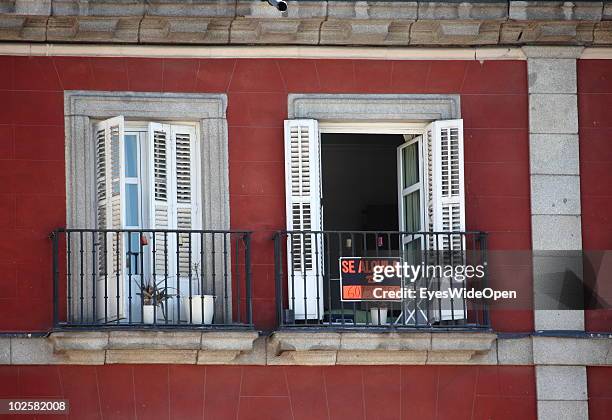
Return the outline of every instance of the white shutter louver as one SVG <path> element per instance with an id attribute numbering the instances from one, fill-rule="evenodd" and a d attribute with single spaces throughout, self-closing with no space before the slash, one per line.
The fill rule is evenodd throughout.
<path id="1" fill-rule="evenodd" d="M 201 218 L 199 214 L 199 152 L 194 127 L 154 123 L 149 123 L 150 154 L 152 158 L 150 180 L 153 189 L 151 211 L 151 229 L 189 231 L 201 229 Z M 173 232 L 165 233 L 158 231 L 155 235 L 155 255 L 153 268 L 157 284 L 161 281 L 183 297 L 189 294 L 189 275 L 199 263 L 200 253 L 200 238 L 198 233 L 181 232 L 177 234 Z M 169 320 L 177 321 L 176 304 L 172 298 L 167 304 Z M 192 294 L 197 293 L 197 289 L 192 288 Z"/>
<path id="2" fill-rule="evenodd" d="M 150 184 L 153 190 L 151 209 L 151 228 L 163 230 L 174 228 L 170 198 L 171 182 L 171 158 L 170 125 L 156 123 L 150 123 L 148 128 L 150 153 L 152 160 L 150 175 Z M 175 272 L 172 256 L 176 253 L 172 252 L 174 240 L 172 235 L 159 232 L 155 234 L 155 265 L 154 270 L 157 282 L 162 278 L 173 276 Z"/>
<path id="3" fill-rule="evenodd" d="M 120 229 L 124 227 L 123 213 L 124 203 L 123 182 L 124 152 L 123 148 L 124 128 L 124 122 L 123 117 L 115 117 L 96 124 L 94 129 L 96 157 L 97 224 L 99 229 Z M 97 318 L 106 322 L 125 317 L 125 305 L 123 300 L 124 270 L 124 237 L 120 234 L 110 232 L 98 235 L 97 241 L 98 265 L 96 287 L 96 306 Z"/>
<path id="4" fill-rule="evenodd" d="M 321 210 L 320 160 L 318 124 L 316 120 L 285 120 L 285 147 L 286 205 L 287 231 L 318 231 L 322 229 Z M 320 319 L 323 315 L 323 299 L 317 299 L 318 294 L 322 296 L 322 257 L 323 253 L 321 236 L 312 234 L 288 234 L 287 256 L 290 273 L 288 277 L 289 285 L 288 291 L 290 307 L 294 312 L 295 319 Z"/>
<path id="5" fill-rule="evenodd" d="M 462 232 L 466 231 L 465 220 L 464 163 L 463 146 L 463 120 L 445 120 L 432 122 L 426 129 L 425 155 L 424 159 L 427 164 L 426 184 L 427 198 L 426 206 L 429 232 Z M 465 250 L 465 238 L 459 235 L 442 235 L 438 237 L 430 235 L 427 239 L 427 249 L 436 250 L 443 253 L 443 259 L 445 263 L 463 264 L 463 258 L 460 252 Z M 452 302 L 443 299 L 438 303 L 440 307 L 432 309 L 432 320 L 456 320 L 465 318 L 463 302 L 456 299 Z M 442 290 L 450 287 L 450 279 L 439 279 Z"/>
<path id="6" fill-rule="evenodd" d="M 172 125 L 171 132 L 174 154 L 173 164 L 175 199 L 174 206 L 176 210 L 176 228 L 180 230 L 187 230 L 200 229 L 199 219 L 196 215 L 198 208 L 195 198 L 197 187 L 197 177 L 195 173 L 197 162 L 196 156 L 195 131 L 192 127 Z M 193 271 L 199 260 L 199 237 L 191 234 L 191 245 L 189 233 L 180 233 L 178 239 L 179 273 L 183 276 L 187 276 Z"/>

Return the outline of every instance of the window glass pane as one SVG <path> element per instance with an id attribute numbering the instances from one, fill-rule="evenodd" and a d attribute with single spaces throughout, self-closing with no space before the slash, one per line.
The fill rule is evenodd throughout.
<path id="1" fill-rule="evenodd" d="M 138 177 L 137 164 L 137 146 L 138 148 L 137 136 L 134 134 L 125 134 L 125 176 L 130 177 Z"/>
<path id="2" fill-rule="evenodd" d="M 139 212 L 138 199 L 138 184 L 125 184 L 126 201 L 126 225 L 132 227 L 138 227 L 139 223 L 138 216 Z"/>
<path id="3" fill-rule="evenodd" d="M 417 232 L 421 230 L 420 219 L 420 193 L 418 190 L 404 196 L 405 225 L 405 230 L 409 232 Z"/>
<path id="4" fill-rule="evenodd" d="M 421 245 L 421 241 L 418 237 L 416 238 L 409 238 L 407 239 L 412 239 L 411 241 L 404 244 L 404 259 L 407 263 L 412 264 L 418 264 L 422 262 Z"/>
<path id="5" fill-rule="evenodd" d="M 406 188 L 419 182 L 419 166 L 418 145 L 418 141 L 408 146 L 403 149 L 403 161 L 404 183 L 403 188 Z"/>

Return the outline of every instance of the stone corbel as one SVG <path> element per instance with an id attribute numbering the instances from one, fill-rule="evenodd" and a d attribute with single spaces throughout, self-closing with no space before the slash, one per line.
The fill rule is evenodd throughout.
<path id="1" fill-rule="evenodd" d="M 75 331 L 51 333 L 47 339 L 52 345 L 53 353 L 74 363 L 90 364 L 139 363 L 215 364 L 233 364 L 241 355 L 247 355 L 254 350 L 254 343 L 258 336 L 257 331 L 127 331 L 85 332 Z"/>
<path id="2" fill-rule="evenodd" d="M 326 332 L 280 331 L 273 334 L 268 340 L 267 361 L 268 365 L 311 365 L 376 364 L 496 364 L 496 334 L 490 333 L 412 332 Z"/>

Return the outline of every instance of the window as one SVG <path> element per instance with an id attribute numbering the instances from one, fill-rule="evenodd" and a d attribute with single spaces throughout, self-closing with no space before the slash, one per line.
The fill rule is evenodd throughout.
<path id="1" fill-rule="evenodd" d="M 190 244 L 188 233 L 167 236 L 162 230 L 175 229 L 187 231 L 201 229 L 199 142 L 195 125 L 124 121 L 124 117 L 115 117 L 95 124 L 93 137 L 96 144 L 97 228 L 105 230 L 137 230 L 120 234 L 102 233 L 98 242 L 102 250 L 103 244 L 111 242 L 112 252 L 105 252 L 107 261 L 101 261 L 99 268 L 99 296 L 118 295 L 133 296 L 125 290 L 137 290 L 144 284 L 163 275 L 166 282 L 170 278 L 170 287 L 178 288 L 176 277 L 180 281 L 197 266 L 199 253 L 198 244 Z M 121 312 L 125 311 L 125 301 L 112 308 L 115 312 L 109 316 L 108 312 L 99 316 L 108 319 L 125 316 Z M 151 247 L 142 246 L 154 240 L 157 249 L 165 250 L 154 255 L 149 251 Z M 136 232 L 140 229 L 157 229 L 155 234 Z M 100 305 L 100 311 L 109 309 L 109 304 Z M 134 310 L 138 310 L 138 301 Z"/>
<path id="2" fill-rule="evenodd" d="M 287 231 L 309 232 L 289 236 L 287 244 L 288 267 L 290 271 L 288 288 L 289 304 L 296 320 L 321 319 L 326 315 L 331 317 L 334 301 L 330 296 L 330 279 L 324 282 L 325 275 L 333 275 L 339 257 L 343 256 L 341 248 L 350 248 L 353 257 L 355 249 L 367 255 L 369 239 L 375 239 L 376 244 L 391 240 L 386 236 L 368 237 L 361 225 L 353 228 L 335 244 L 330 245 L 329 235 L 321 232 L 325 230 L 339 231 L 337 227 L 324 226 L 325 180 L 321 166 L 322 144 L 318 121 L 313 119 L 297 119 L 285 121 L 285 147 Z M 446 257 L 452 252 L 460 253 L 465 249 L 464 236 L 449 233 L 465 232 L 465 197 L 463 179 L 463 128 L 462 119 L 435 121 L 405 133 L 398 147 L 392 145 L 397 166 L 397 226 L 400 232 L 418 233 L 414 235 L 398 234 L 401 241 L 395 253 L 406 259 L 425 250 L 445 251 Z M 442 309 L 428 316 L 428 322 L 465 319 L 464 307 L 451 302 L 446 309 L 446 302 L 441 301 Z M 363 166 L 356 169 L 350 168 L 350 163 L 342 162 L 349 170 L 376 171 L 373 167 Z M 427 232 L 448 232 L 448 235 L 427 235 Z M 329 294 L 324 300 L 320 297 L 323 292 Z M 381 245 L 373 245 L 378 254 Z M 351 194 L 359 194 L 359 189 L 355 188 Z M 376 214 L 375 205 L 369 214 Z M 392 245 L 383 251 L 391 252 Z"/>

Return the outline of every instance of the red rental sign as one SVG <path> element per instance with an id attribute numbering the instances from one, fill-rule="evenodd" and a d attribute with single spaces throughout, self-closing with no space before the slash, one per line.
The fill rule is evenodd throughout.
<path id="1" fill-rule="evenodd" d="M 394 273 L 391 277 L 385 275 L 383 279 L 374 280 L 374 271 L 383 272 L 385 267 L 396 267 L 400 262 L 400 258 L 386 257 L 341 257 L 339 260 L 340 270 L 341 300 L 346 302 L 365 301 L 395 301 L 400 300 L 377 296 L 386 296 L 389 294 L 384 292 L 399 292 L 401 289 L 401 277 Z"/>

